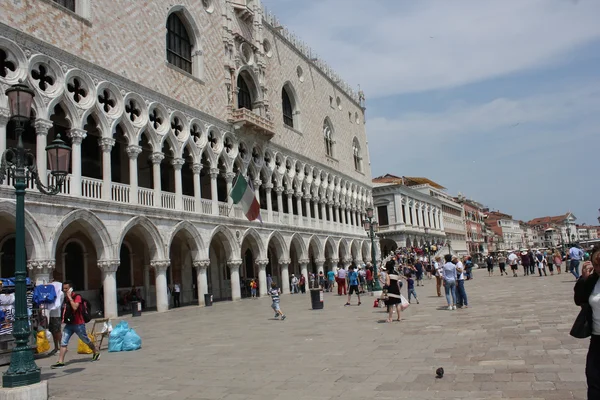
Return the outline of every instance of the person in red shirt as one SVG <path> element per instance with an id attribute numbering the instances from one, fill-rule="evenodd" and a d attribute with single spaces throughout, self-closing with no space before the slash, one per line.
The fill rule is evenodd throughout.
<path id="1" fill-rule="evenodd" d="M 63 284 L 63 290 L 65 297 L 63 308 L 63 322 L 65 325 L 63 332 L 58 362 L 50 367 L 54 369 L 65 367 L 64 360 L 67 350 L 68 344 L 72 335 L 75 334 L 93 351 L 92 361 L 98 361 L 100 354 L 98 350 L 89 338 L 86 331 L 85 321 L 83 317 L 83 304 L 81 296 L 74 292 L 71 281 L 68 281 Z"/>
<path id="2" fill-rule="evenodd" d="M 368 291 L 372 291 L 373 285 L 373 274 L 372 267 L 370 264 L 367 266 L 366 273 L 366 278 Z"/>

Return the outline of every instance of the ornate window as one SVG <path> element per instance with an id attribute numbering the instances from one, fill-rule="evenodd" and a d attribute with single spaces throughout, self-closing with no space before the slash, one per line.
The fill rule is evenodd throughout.
<path id="1" fill-rule="evenodd" d="M 353 152 L 354 166 L 356 171 L 362 172 L 361 163 L 362 165 L 361 149 L 357 138 L 354 138 L 353 143 Z"/>
<path id="2" fill-rule="evenodd" d="M 334 155 L 334 151 L 333 147 L 334 147 L 333 133 L 333 129 L 328 119 L 326 119 L 323 126 L 323 131 L 325 146 L 326 154 L 331 157 L 335 156 Z"/>
<path id="3" fill-rule="evenodd" d="M 75 12 L 75 0 L 52 0 L 56 3 L 60 5 L 73 12 Z"/>
<path id="4" fill-rule="evenodd" d="M 171 64 L 191 74 L 192 74 L 192 43 L 186 27 L 176 13 L 171 13 L 167 21 L 167 35 L 166 39 L 167 55 L 167 61 Z"/>
<path id="5" fill-rule="evenodd" d="M 249 110 L 252 110 L 252 98 L 250 90 L 243 76 L 240 74 L 237 79 L 238 93 L 238 109 L 245 108 Z"/>
<path id="6" fill-rule="evenodd" d="M 282 100 L 283 118 L 284 124 L 290 127 L 294 128 L 294 120 L 293 116 L 294 112 L 292 102 L 288 93 L 285 87 L 282 90 Z"/>

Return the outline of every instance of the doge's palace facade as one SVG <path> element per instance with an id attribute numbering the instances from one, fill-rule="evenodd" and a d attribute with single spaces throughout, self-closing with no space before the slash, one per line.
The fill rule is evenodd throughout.
<path id="1" fill-rule="evenodd" d="M 139 287 L 149 306 L 164 312 L 169 307 L 168 285 L 181 284 L 183 303 L 204 303 L 204 293 L 212 293 L 216 301 L 246 297 L 248 279 L 257 278 L 264 296 L 269 273 L 289 293 L 289 276 L 370 261 L 370 245 L 360 223 L 372 201 L 363 94 L 356 93 L 260 5 L 259 0 L 203 0 L 134 2 L 126 0 L 99 1 L 83 0 L 0 1 L 0 152 L 17 143 L 7 110 L 6 88 L 22 79 L 36 92 L 30 121 L 23 137 L 26 147 L 34 151 L 43 182 L 50 180 L 44 147 L 59 134 L 72 146 L 72 166 L 61 195 L 45 197 L 30 184 L 26 199 L 26 239 L 29 274 L 37 281 L 69 280 L 109 317 L 117 315 L 126 291 Z M 14 191 L 10 181 L 0 185 L 0 272 L 4 277 L 14 275 Z M 243 174 L 253 184 L 262 209 L 263 223 L 247 221 L 239 208 L 231 204 L 228 193 L 237 174 Z"/>

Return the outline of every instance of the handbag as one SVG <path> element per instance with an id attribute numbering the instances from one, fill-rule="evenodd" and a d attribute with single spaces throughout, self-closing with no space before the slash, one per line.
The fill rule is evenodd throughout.
<path id="1" fill-rule="evenodd" d="M 588 318 L 588 313 L 591 311 L 588 304 L 581 305 L 581 309 L 571 329 L 570 334 L 573 338 L 583 339 L 591 336 L 592 330 Z"/>

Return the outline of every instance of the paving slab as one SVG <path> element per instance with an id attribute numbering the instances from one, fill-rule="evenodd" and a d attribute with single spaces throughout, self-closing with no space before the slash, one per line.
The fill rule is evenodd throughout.
<path id="1" fill-rule="evenodd" d="M 572 303 L 573 278 L 565 274 L 546 277 L 487 277 L 483 271 L 475 271 L 475 279 L 465 283 L 471 307 L 454 311 L 445 311 L 445 299 L 435 296 L 435 280 L 425 280 L 425 287 L 416 287 L 421 304 L 413 304 L 403 313 L 401 322 L 385 323 L 386 314 L 373 306 L 373 297 L 363 297 L 363 305 L 344 306 L 345 298 L 325 292 L 324 310 L 311 310 L 309 295 L 282 295 L 281 305 L 288 317 L 285 321 L 274 320 L 268 298 L 216 303 L 211 308 L 185 307 L 162 313 L 145 313 L 139 318 L 125 318 L 142 337 L 143 347 L 140 351 L 121 353 L 102 352 L 100 362 L 89 362 L 89 356 L 76 354 L 77 341 L 72 340 L 64 370 L 49 369 L 56 357 L 38 359 L 44 378 L 48 380 L 51 399 L 196 399 L 256 399 L 275 398 L 283 400 L 382 399 L 584 399 L 586 391 L 584 367 L 588 341 L 571 338 L 568 333 L 578 310 Z M 444 367 L 445 377 L 436 380 L 435 369 Z"/>

